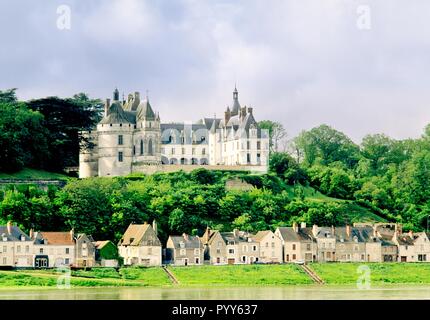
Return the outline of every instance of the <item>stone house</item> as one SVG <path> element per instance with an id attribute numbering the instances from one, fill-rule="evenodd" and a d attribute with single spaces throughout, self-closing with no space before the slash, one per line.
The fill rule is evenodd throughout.
<path id="1" fill-rule="evenodd" d="M 383 223 L 379 223 L 374 225 L 372 225 L 378 238 L 381 242 L 381 262 L 396 262 L 398 259 L 398 247 L 397 243 L 393 240 L 398 226 L 395 224 Z"/>
<path id="2" fill-rule="evenodd" d="M 39 268 L 52 268 L 65 266 L 69 267 L 75 265 L 75 242 L 73 229 L 69 232 L 41 232 L 29 233 L 34 241 L 34 267 Z"/>
<path id="3" fill-rule="evenodd" d="M 82 267 L 93 267 L 96 265 L 95 254 L 95 247 L 93 238 L 83 233 L 79 233 L 74 237 L 75 245 L 75 262 L 74 266 L 81 268 Z"/>
<path id="4" fill-rule="evenodd" d="M 317 247 L 317 260 L 315 261 L 322 262 L 332 262 L 336 261 L 336 243 L 335 228 L 332 226 L 331 228 L 327 227 L 319 227 L 315 224 L 312 229 L 312 236 L 316 239 Z"/>
<path id="5" fill-rule="evenodd" d="M 227 264 L 227 246 L 221 234 L 218 230 L 212 230 L 208 227 L 203 235 L 200 239 L 203 245 L 204 249 L 204 261 L 206 261 L 210 264 L 219 265 Z"/>
<path id="6" fill-rule="evenodd" d="M 418 233 L 412 234 L 414 244 L 415 256 L 415 261 L 418 262 L 426 262 L 430 261 L 430 245 L 429 234 L 425 232 L 420 232 Z"/>
<path id="7" fill-rule="evenodd" d="M 416 260 L 414 241 L 412 232 L 410 233 L 405 234 L 399 233 L 395 233 L 395 235 L 393 239 L 393 241 L 398 247 L 398 262 L 415 262 Z"/>
<path id="8" fill-rule="evenodd" d="M 259 261 L 265 263 L 283 263 L 283 249 L 282 240 L 271 231 L 267 230 L 268 231 L 260 231 L 255 235 L 250 238 L 259 243 L 260 251 Z"/>
<path id="9" fill-rule="evenodd" d="M 274 234 L 280 239 L 283 246 L 283 261 L 287 263 L 292 262 L 300 261 L 309 262 L 316 261 L 317 257 L 317 244 L 315 239 L 312 234 L 312 228 L 307 228 L 305 223 L 301 223 L 300 228 L 295 222 L 292 227 L 279 227 L 276 229 Z"/>
<path id="10" fill-rule="evenodd" d="M 162 245 L 157 235 L 157 231 L 156 222 L 154 221 L 152 226 L 146 222 L 143 224 L 130 224 L 126 231 L 118 243 L 118 249 L 120 257 L 122 257 L 125 265 L 150 266 L 161 266 L 162 262 Z"/>
<path id="11" fill-rule="evenodd" d="M 203 244 L 198 236 L 192 236 L 185 234 L 181 236 L 169 236 L 166 246 L 166 262 L 175 265 L 179 266 L 198 265 L 202 265 L 204 261 L 204 248 Z"/>
<path id="12" fill-rule="evenodd" d="M 33 241 L 18 227 L 13 225 L 12 222 L 8 222 L 6 226 L 0 226 L 0 267 L 18 267 L 24 268 L 33 266 L 32 256 L 31 256 L 33 249 Z"/>
<path id="13" fill-rule="evenodd" d="M 367 239 L 364 238 L 360 229 L 352 227 L 349 224 L 345 227 L 340 227 L 334 228 L 334 234 L 336 238 L 335 251 L 335 260 L 341 262 L 362 262 L 366 261 L 366 245 Z"/>
<path id="14" fill-rule="evenodd" d="M 253 239 L 251 234 L 235 229 L 234 228 L 233 232 L 222 232 L 221 235 L 226 245 L 226 258 L 228 264 L 251 264 L 259 261 L 260 255 L 260 243 Z"/>

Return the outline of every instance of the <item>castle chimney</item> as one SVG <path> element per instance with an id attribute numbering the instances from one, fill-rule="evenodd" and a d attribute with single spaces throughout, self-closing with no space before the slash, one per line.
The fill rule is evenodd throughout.
<path id="1" fill-rule="evenodd" d="M 298 226 L 296 222 L 293 223 L 293 228 L 294 232 L 298 233 Z"/>
<path id="2" fill-rule="evenodd" d="M 231 117 L 231 112 L 229 107 L 227 107 L 227 110 L 225 112 L 225 120 L 224 118 L 225 122 L 225 126 L 227 124 Z"/>
<path id="3" fill-rule="evenodd" d="M 154 231 L 156 236 L 158 236 L 158 226 L 156 221 L 154 218 L 152 225 L 152 227 Z"/>
<path id="4" fill-rule="evenodd" d="M 315 223 L 312 228 L 312 233 L 315 238 L 316 236 L 317 235 L 319 231 L 319 228 Z"/>
<path id="5" fill-rule="evenodd" d="M 346 225 L 346 233 L 348 237 L 350 237 L 351 231 L 351 226 L 350 225 Z"/>
<path id="6" fill-rule="evenodd" d="M 10 236 L 12 233 L 12 223 L 13 222 L 9 221 L 7 223 L 7 231 Z"/>
<path id="7" fill-rule="evenodd" d="M 252 107 L 248 107 L 248 113 L 252 115 L 253 109 Z"/>
<path id="8" fill-rule="evenodd" d="M 109 112 L 110 103 L 111 99 L 109 98 L 107 98 L 106 101 L 104 108 L 104 116 L 107 116 Z"/>

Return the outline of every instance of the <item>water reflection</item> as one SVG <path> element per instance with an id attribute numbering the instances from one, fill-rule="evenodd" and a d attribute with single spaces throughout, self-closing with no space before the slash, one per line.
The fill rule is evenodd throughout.
<path id="1" fill-rule="evenodd" d="M 247 299 L 262 300 L 260 299 L 277 300 L 318 299 L 331 300 L 346 299 L 430 299 L 430 286 L 392 286 L 373 288 L 369 290 L 360 290 L 355 287 L 321 286 L 297 286 L 275 287 L 243 287 L 229 288 L 221 287 L 199 288 L 98 288 L 60 289 L 29 290 L 25 289 L 15 290 L 4 289 L 0 290 L 0 299 L 16 299 L 43 300 L 47 299 L 74 300 L 151 300 L 155 299 L 168 300 L 173 299 L 196 300 L 216 300 L 220 299 L 235 300 Z"/>

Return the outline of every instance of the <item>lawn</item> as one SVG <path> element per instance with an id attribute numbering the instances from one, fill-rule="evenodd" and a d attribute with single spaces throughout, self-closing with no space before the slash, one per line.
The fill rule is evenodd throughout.
<path id="1" fill-rule="evenodd" d="M 158 267 L 147 268 L 141 267 L 142 268 L 136 267 L 131 267 L 127 268 L 123 268 L 118 271 L 123 279 L 128 280 L 137 281 L 143 285 L 150 286 L 164 286 L 171 285 L 171 282 L 166 273 L 162 268 Z"/>
<path id="2" fill-rule="evenodd" d="M 358 270 L 359 266 L 368 266 L 370 270 L 370 276 L 371 284 L 381 285 L 382 284 L 430 284 L 430 263 L 406 263 L 402 264 L 396 263 L 334 263 L 320 264 L 314 263 L 309 266 L 328 284 L 356 284 L 359 277 L 364 274 Z"/>
<path id="3" fill-rule="evenodd" d="M 305 284 L 311 284 L 312 280 L 296 265 L 229 265 L 225 266 L 206 266 L 184 267 L 169 267 L 178 280 L 181 285 L 199 286 L 200 285 L 251 285 L 282 285 Z"/>
<path id="4" fill-rule="evenodd" d="M 37 170 L 28 168 L 24 168 L 24 169 L 18 172 L 14 173 L 6 173 L 0 172 L 0 179 L 59 179 L 64 180 L 69 178 L 69 177 L 63 174 L 44 171 L 42 170 Z"/>

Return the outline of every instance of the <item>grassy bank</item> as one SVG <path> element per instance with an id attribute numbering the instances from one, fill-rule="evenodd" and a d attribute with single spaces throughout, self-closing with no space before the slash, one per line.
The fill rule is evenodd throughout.
<path id="1" fill-rule="evenodd" d="M 97 268 L 87 271 L 73 271 L 70 283 L 72 287 L 114 287 L 127 286 L 152 287 L 227 286 L 264 286 L 307 285 L 314 283 L 303 271 L 299 266 L 291 264 L 289 265 L 254 265 L 179 267 L 168 267 L 179 282 L 179 286 L 172 284 L 164 270 L 160 268 L 123 268 L 118 271 L 110 268 Z M 310 267 L 324 280 L 327 285 L 355 285 L 362 274 L 358 272 L 360 266 L 369 266 L 371 285 L 398 284 L 430 284 L 430 264 L 410 263 L 406 264 L 392 263 L 368 263 L 364 264 L 354 263 L 328 263 L 326 264 L 311 264 Z M 32 287 L 43 288 L 56 287 L 58 279 L 62 274 L 52 270 L 23 270 L 19 271 L 0 271 L 0 288 L 4 289 L 11 288 L 23 288 Z"/>
<path id="2" fill-rule="evenodd" d="M 58 179 L 65 180 L 69 178 L 68 176 L 60 173 L 48 172 L 46 171 L 27 168 L 26 168 L 22 170 L 14 173 L 8 173 L 0 172 L 0 179 Z"/>
<path id="3" fill-rule="evenodd" d="M 396 263 L 337 263 L 317 264 L 315 263 L 309 266 L 328 284 L 356 284 L 358 279 L 364 273 L 359 271 L 359 266 L 368 266 L 370 271 L 370 279 L 372 285 L 391 284 L 430 284 L 430 263 L 406 263 L 402 264 Z"/>
<path id="4" fill-rule="evenodd" d="M 234 266 L 231 265 L 227 266 L 210 266 L 188 267 L 169 267 L 181 285 L 185 286 L 214 285 L 221 285 L 230 286 L 245 285 L 249 286 L 256 285 L 280 285 L 311 284 L 312 280 L 296 265 L 236 265 Z"/>

